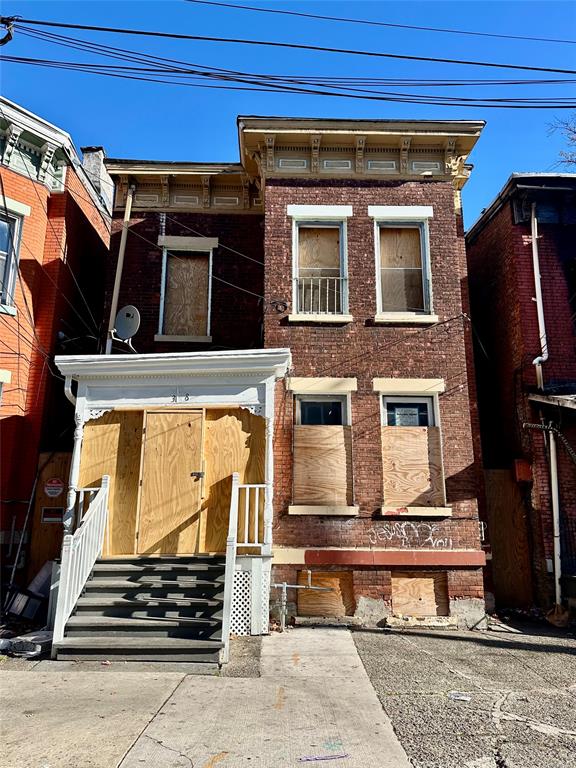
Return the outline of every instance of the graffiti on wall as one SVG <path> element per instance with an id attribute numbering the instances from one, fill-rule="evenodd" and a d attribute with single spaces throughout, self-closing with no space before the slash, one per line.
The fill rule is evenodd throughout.
<path id="1" fill-rule="evenodd" d="M 452 549 L 452 538 L 441 531 L 441 527 L 436 523 L 401 521 L 384 522 L 377 526 L 372 526 L 368 531 L 368 538 L 371 546 L 386 543 L 406 547 L 416 546 L 426 548 Z"/>

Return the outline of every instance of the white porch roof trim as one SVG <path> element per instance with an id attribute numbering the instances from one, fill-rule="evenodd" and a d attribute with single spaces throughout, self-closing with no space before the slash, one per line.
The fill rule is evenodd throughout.
<path id="1" fill-rule="evenodd" d="M 285 347 L 277 349 L 263 349 L 152 354 L 133 354 L 57 356 L 55 362 L 59 370 L 65 377 L 77 380 L 83 379 L 129 377 L 160 377 L 235 374 L 240 375 L 261 374 L 280 378 L 285 375 L 291 364 L 291 351 Z"/>

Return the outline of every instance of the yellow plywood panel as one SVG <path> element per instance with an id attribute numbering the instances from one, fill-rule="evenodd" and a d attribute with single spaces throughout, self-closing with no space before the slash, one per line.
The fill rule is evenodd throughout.
<path id="1" fill-rule="evenodd" d="M 348 426 L 298 425 L 294 427 L 293 468 L 294 478 L 293 505 L 347 506 L 352 503 L 351 430 Z"/>
<path id="2" fill-rule="evenodd" d="M 241 483 L 265 483 L 265 418 L 250 413 L 247 409 L 237 409 L 209 409 L 206 413 L 205 454 L 206 480 L 206 496 L 203 506 L 203 526 L 202 545 L 205 551 L 224 551 L 228 529 L 232 474 L 238 471 Z M 239 528 L 243 531 L 245 506 L 243 492 L 239 501 Z M 250 523 L 254 518 L 255 510 L 249 506 Z M 264 502 L 262 493 L 260 504 L 261 509 Z M 261 525 L 258 533 L 262 534 Z"/>
<path id="3" fill-rule="evenodd" d="M 104 552 L 109 555 L 134 554 L 139 482 L 143 419 L 143 411 L 113 411 L 85 424 L 80 466 L 79 487 L 98 487 L 104 474 L 110 475 L 109 516 L 109 533 L 110 549 Z"/>
<path id="4" fill-rule="evenodd" d="M 442 506 L 444 502 L 444 486 L 441 457 L 441 435 L 438 427 L 382 427 L 383 489 L 385 506 Z"/>
<path id="5" fill-rule="evenodd" d="M 312 572 L 311 579 L 312 586 L 327 588 L 329 591 L 310 590 L 302 589 L 298 590 L 298 614 L 302 616 L 331 617 L 340 617 L 354 615 L 355 607 L 352 572 L 348 571 L 328 571 L 326 572 Z M 298 576 L 298 585 L 308 585 L 308 571 L 299 571 Z"/>
<path id="6" fill-rule="evenodd" d="M 58 452 L 54 453 L 40 453 L 38 467 L 40 471 L 38 479 L 35 497 L 30 544 L 30 556 L 28 568 L 29 579 L 35 575 L 47 560 L 52 560 L 60 556 L 63 532 L 62 522 L 42 522 L 42 509 L 47 510 L 49 516 L 49 509 L 65 511 L 66 507 L 70 468 L 71 454 L 67 452 Z M 52 479 L 62 480 L 63 488 L 58 496 L 48 495 L 45 490 L 46 482 Z"/>
<path id="7" fill-rule="evenodd" d="M 298 250 L 300 274 L 304 276 L 320 277 L 324 275 L 331 276 L 338 276 L 340 269 L 340 229 L 336 227 L 332 228 L 320 227 L 302 227 L 298 228 L 299 246 Z"/>
<path id="8" fill-rule="evenodd" d="M 142 554 L 181 554 L 197 552 L 202 483 L 202 479 L 191 474 L 202 471 L 202 411 L 147 412 L 144 445 L 138 539 L 138 552 Z"/>
<path id="9" fill-rule="evenodd" d="M 207 336 L 209 261 L 208 254 L 183 252 L 168 256 L 166 267 L 166 282 L 164 302 L 164 316 L 163 335 L 174 335 Z"/>
<path id="10" fill-rule="evenodd" d="M 420 229 L 415 227 L 395 228 L 380 227 L 380 250 L 381 268 L 418 268 L 422 267 L 421 255 Z"/>
<path id="11" fill-rule="evenodd" d="M 447 574 L 443 572 L 424 573 L 420 572 L 408 573 L 392 572 L 392 609 L 394 614 L 408 616 L 449 616 L 449 610 L 447 580 Z"/>

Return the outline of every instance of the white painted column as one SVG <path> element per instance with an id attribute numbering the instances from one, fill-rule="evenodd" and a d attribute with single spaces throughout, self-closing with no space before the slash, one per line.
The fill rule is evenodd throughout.
<path id="1" fill-rule="evenodd" d="M 78 483 L 80 474 L 80 462 L 84 429 L 84 420 L 82 414 L 77 411 L 74 416 L 75 423 L 73 451 L 72 452 L 68 494 L 67 495 L 67 506 L 63 521 L 65 535 L 72 533 L 75 520 L 75 509 Z"/>

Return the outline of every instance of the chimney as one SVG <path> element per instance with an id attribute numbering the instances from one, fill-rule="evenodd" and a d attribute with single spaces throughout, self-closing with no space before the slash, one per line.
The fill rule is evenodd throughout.
<path id="1" fill-rule="evenodd" d="M 106 169 L 104 161 L 106 156 L 104 148 L 100 146 L 88 146 L 86 147 L 81 147 L 82 155 L 82 165 L 95 189 L 98 193 L 103 201 L 109 213 L 112 213 L 114 185 Z"/>

